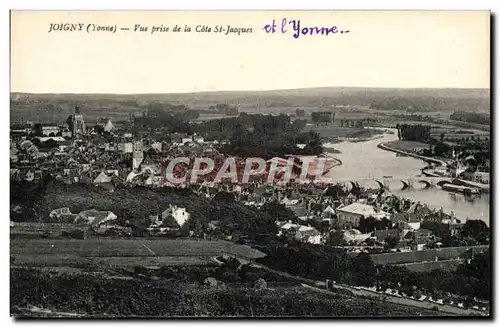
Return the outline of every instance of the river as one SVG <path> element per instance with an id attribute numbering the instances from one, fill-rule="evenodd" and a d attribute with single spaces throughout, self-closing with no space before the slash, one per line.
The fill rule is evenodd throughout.
<path id="1" fill-rule="evenodd" d="M 332 156 L 341 160 L 343 165 L 332 168 L 325 177 L 341 180 L 359 180 L 389 176 L 399 177 L 403 176 L 412 177 L 421 176 L 421 169 L 427 165 L 424 161 L 410 157 L 397 155 L 393 152 L 380 149 L 376 146 L 381 143 L 397 140 L 397 134 L 385 134 L 382 138 L 361 142 L 324 143 L 324 146 L 336 149 L 342 153 L 333 153 Z M 389 187 L 390 191 L 396 195 L 413 199 L 422 203 L 426 203 L 429 207 L 438 209 L 443 208 L 444 212 L 449 213 L 453 212 L 457 218 L 464 222 L 467 218 L 484 220 L 489 226 L 490 212 L 489 194 L 483 194 L 479 196 L 467 197 L 463 195 L 452 193 L 442 190 L 438 186 L 426 189 L 422 185 L 416 184 L 414 188 L 403 190 L 401 182 L 395 180 L 390 182 Z M 367 187 L 375 188 L 379 185 L 374 181 L 361 181 L 360 185 Z"/>

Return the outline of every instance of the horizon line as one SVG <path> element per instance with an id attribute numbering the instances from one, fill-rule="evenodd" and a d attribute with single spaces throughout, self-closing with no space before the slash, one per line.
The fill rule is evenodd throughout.
<path id="1" fill-rule="evenodd" d="M 196 91 L 174 92 L 163 92 L 141 93 L 112 93 L 110 92 L 106 93 L 98 92 L 81 92 L 77 93 L 67 92 L 37 92 L 15 91 L 10 91 L 10 95 L 15 93 L 20 94 L 47 95 L 166 95 L 189 94 L 214 93 L 260 92 L 292 91 L 322 89 L 376 89 L 385 90 L 389 89 L 406 90 L 487 90 L 491 90 L 491 87 L 486 88 L 476 87 L 378 87 L 356 86 L 320 86 L 318 87 L 287 88 L 281 89 L 271 89 L 249 90 L 226 90 Z"/>

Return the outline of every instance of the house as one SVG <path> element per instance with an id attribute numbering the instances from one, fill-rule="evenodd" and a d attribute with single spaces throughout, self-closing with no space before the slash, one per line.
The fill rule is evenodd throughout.
<path id="1" fill-rule="evenodd" d="M 420 202 L 416 202 L 418 203 L 413 203 L 410 207 L 406 212 L 410 214 L 414 214 L 420 222 L 424 217 L 425 217 L 432 213 L 432 210 L 425 205 L 420 204 Z"/>
<path id="2" fill-rule="evenodd" d="M 83 211 L 79 213 L 75 223 L 84 223 L 88 224 L 92 227 L 96 228 L 100 227 L 104 227 L 117 219 L 117 216 L 113 212 L 109 211 L 100 211 L 93 209 L 89 210 Z"/>
<path id="3" fill-rule="evenodd" d="M 65 138 L 69 138 L 72 137 L 72 132 L 69 130 L 64 130 L 61 132 L 61 136 Z"/>
<path id="4" fill-rule="evenodd" d="M 65 141 L 67 140 L 60 136 L 54 136 L 50 137 L 38 137 L 39 141 L 42 142 L 46 142 L 50 140 L 52 140 L 58 143 L 58 144 L 62 142 L 67 142 Z"/>
<path id="5" fill-rule="evenodd" d="M 131 142 L 120 142 L 117 144 L 117 148 L 118 152 L 127 153 L 133 153 L 133 143 Z"/>
<path id="6" fill-rule="evenodd" d="M 282 204 L 283 204 L 288 207 L 289 206 L 293 206 L 297 205 L 300 201 L 300 199 L 290 199 L 286 196 L 279 202 Z"/>
<path id="7" fill-rule="evenodd" d="M 147 173 L 151 175 L 156 175 L 160 173 L 160 168 L 153 160 L 150 156 L 148 156 L 141 162 L 140 167 L 142 173 Z"/>
<path id="8" fill-rule="evenodd" d="M 173 217 L 179 226 L 182 227 L 186 222 L 189 219 L 190 215 L 186 210 L 185 208 L 181 208 L 174 205 L 170 205 L 169 208 L 162 212 L 161 217 L 162 221 L 165 221 L 169 216 Z"/>
<path id="9" fill-rule="evenodd" d="M 108 118 L 98 119 L 97 125 L 103 128 L 104 132 L 110 132 L 114 129 L 114 125 L 112 124 L 111 119 Z"/>
<path id="10" fill-rule="evenodd" d="M 401 229 L 419 230 L 417 229 L 419 229 L 421 225 L 421 221 L 420 220 L 415 213 L 401 212 L 402 213 L 398 213 L 394 214 L 391 218 L 391 221 L 395 224 Z"/>
<path id="11" fill-rule="evenodd" d="M 321 216 L 324 218 L 332 218 L 335 214 L 335 212 L 334 208 L 330 205 L 328 205 L 322 212 Z"/>
<path id="12" fill-rule="evenodd" d="M 425 217 L 424 220 L 425 221 L 429 222 L 444 223 L 456 222 L 456 219 L 450 215 L 445 213 L 442 209 L 436 212 L 433 212 Z"/>
<path id="13" fill-rule="evenodd" d="M 343 233 L 343 238 L 346 243 L 361 243 L 366 241 L 366 240 L 371 238 L 371 234 L 362 234 L 359 230 L 355 229 L 351 229 L 346 231 Z"/>
<path id="14" fill-rule="evenodd" d="M 42 126 L 42 134 L 45 136 L 55 136 L 60 132 L 60 128 L 57 126 Z"/>
<path id="15" fill-rule="evenodd" d="M 19 169 L 15 168 L 11 168 L 10 171 L 10 178 L 11 180 L 15 180 L 17 181 L 21 180 L 21 174 Z"/>
<path id="16" fill-rule="evenodd" d="M 65 207 L 61 208 L 55 209 L 50 212 L 49 217 L 53 219 L 55 218 L 59 218 L 63 215 L 70 215 L 72 214 L 69 208 L 68 207 Z"/>
<path id="17" fill-rule="evenodd" d="M 204 142 L 204 138 L 200 136 L 196 135 L 193 136 L 193 141 L 198 144 L 203 144 Z"/>
<path id="18" fill-rule="evenodd" d="M 278 236 L 282 235 L 289 236 L 295 235 L 298 230 L 300 226 L 300 225 L 295 224 L 290 221 L 288 221 L 280 227 L 279 226 L 279 231 Z"/>
<path id="19" fill-rule="evenodd" d="M 191 136 L 187 136 L 189 137 L 182 137 L 181 142 L 182 146 L 183 145 L 187 143 L 193 143 L 193 137 Z"/>
<path id="20" fill-rule="evenodd" d="M 78 215 L 79 214 L 75 214 L 71 213 L 72 214 L 64 214 L 58 217 L 52 218 L 50 218 L 48 222 L 58 223 L 62 223 L 71 224 L 77 219 Z"/>
<path id="21" fill-rule="evenodd" d="M 381 242 L 386 240 L 389 237 L 397 239 L 399 242 L 400 237 L 400 233 L 398 229 L 396 228 L 392 229 L 376 230 L 373 233 L 374 237 L 376 237 L 377 241 Z"/>
<path id="22" fill-rule="evenodd" d="M 346 205 L 355 203 L 357 199 L 355 195 L 351 193 L 350 192 L 346 198 L 345 197 Z"/>
<path id="23" fill-rule="evenodd" d="M 486 172 L 475 172 L 474 175 L 474 181 L 478 183 L 487 184 L 491 183 L 490 182 L 490 173 Z"/>
<path id="24" fill-rule="evenodd" d="M 188 135 L 184 133 L 173 133 L 175 134 L 171 134 L 170 136 L 172 143 L 176 146 L 182 145 L 185 144 L 181 141 Z"/>
<path id="25" fill-rule="evenodd" d="M 103 171 L 104 172 L 100 172 L 100 174 L 94 179 L 93 183 L 96 184 L 104 183 L 108 183 L 112 182 L 112 178 L 107 173 Z"/>
<path id="26" fill-rule="evenodd" d="M 308 217 L 309 215 L 307 208 L 301 205 L 296 205 L 294 206 L 287 207 L 298 217 Z"/>
<path id="27" fill-rule="evenodd" d="M 406 234 L 405 239 L 410 240 L 411 240 L 412 246 L 414 250 L 422 250 L 426 244 L 430 241 L 434 240 L 434 237 L 431 231 L 427 229 L 420 229 L 415 231 L 411 231 Z"/>
<path id="28" fill-rule="evenodd" d="M 376 214 L 377 214 L 373 206 L 367 205 L 356 202 L 343 207 L 337 208 L 337 218 L 339 227 L 343 227 L 344 228 L 349 229 L 355 226 L 358 226 L 361 218 L 367 218 Z"/>
<path id="29" fill-rule="evenodd" d="M 158 152 L 162 152 L 162 143 L 160 142 L 155 142 L 150 145 L 150 148 Z"/>
<path id="30" fill-rule="evenodd" d="M 300 226 L 297 231 L 295 235 L 295 238 L 300 241 L 309 243 L 314 244 L 321 244 L 321 233 L 313 227 L 307 226 Z"/>
<path id="31" fill-rule="evenodd" d="M 209 222 L 208 225 L 207 229 L 210 231 L 212 230 L 216 230 L 219 229 L 220 223 L 220 221 L 218 220 L 213 220 Z"/>

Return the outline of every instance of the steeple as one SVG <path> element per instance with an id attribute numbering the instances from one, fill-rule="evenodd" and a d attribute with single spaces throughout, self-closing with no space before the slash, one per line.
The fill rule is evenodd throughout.
<path id="1" fill-rule="evenodd" d="M 77 104 L 75 107 L 75 112 L 73 116 L 73 135 L 82 134 L 86 133 L 85 132 L 85 124 L 83 118 L 83 116 L 80 111 L 80 108 Z"/>

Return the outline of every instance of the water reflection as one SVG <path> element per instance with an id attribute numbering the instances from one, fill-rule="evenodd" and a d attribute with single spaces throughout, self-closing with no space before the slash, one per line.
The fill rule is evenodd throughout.
<path id="1" fill-rule="evenodd" d="M 426 166 L 426 162 L 407 156 L 399 156 L 395 153 L 377 148 L 379 143 L 397 140 L 397 134 L 385 134 L 383 138 L 358 143 L 344 142 L 334 144 L 330 143 L 323 144 L 327 147 L 342 151 L 332 155 L 342 161 L 342 165 L 333 169 L 328 173 L 327 177 L 344 181 L 348 180 L 371 179 L 376 178 L 382 181 L 384 176 L 403 177 L 415 177 L 421 175 L 421 169 Z M 392 193 L 426 203 L 431 207 L 438 209 L 442 207 L 444 211 L 449 213 L 453 211 L 457 218 L 464 220 L 467 218 L 484 220 L 489 225 L 489 194 L 468 197 L 461 194 L 447 192 L 437 187 L 425 188 L 424 184 L 414 183 L 413 188 L 403 189 L 402 182 L 393 180 L 389 182 L 389 187 Z M 359 184 L 365 187 L 377 188 L 378 184 L 374 181 L 367 180 Z"/>

